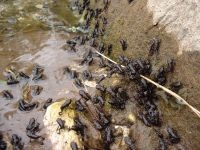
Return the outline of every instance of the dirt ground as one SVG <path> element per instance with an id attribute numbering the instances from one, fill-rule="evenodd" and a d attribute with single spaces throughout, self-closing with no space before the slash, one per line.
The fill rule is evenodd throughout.
<path id="1" fill-rule="evenodd" d="M 107 35 L 102 39 L 107 43 L 113 43 L 114 55 L 111 57 L 116 60 L 116 59 L 119 54 L 124 55 L 135 58 L 142 57 L 148 57 L 148 50 L 150 42 L 154 37 L 161 39 L 160 53 L 156 58 L 154 57 L 149 58 L 157 67 L 165 63 L 168 58 L 174 58 L 176 61 L 176 65 L 175 72 L 169 75 L 168 79 L 168 83 L 175 81 L 181 81 L 184 86 L 183 91 L 179 93 L 182 97 L 187 98 L 187 102 L 194 106 L 200 110 L 200 104 L 199 100 L 200 94 L 199 90 L 200 76 L 200 52 L 183 52 L 183 54 L 179 56 L 177 55 L 178 51 L 178 44 L 176 40 L 173 36 L 166 33 L 164 27 L 158 26 L 153 26 L 152 21 L 152 14 L 148 13 L 146 6 L 147 0 L 136 0 L 132 3 L 128 4 L 127 0 L 116 0 L 111 2 L 109 9 L 107 13 L 108 19 L 109 24 L 107 28 Z M 176 149 L 192 149 L 196 150 L 200 149 L 199 142 L 200 138 L 200 119 L 187 107 L 173 107 L 169 104 L 161 100 L 158 103 L 162 116 L 163 125 L 161 130 L 165 130 L 167 126 L 172 126 L 177 130 L 181 137 L 181 145 L 178 145 Z M 128 43 L 128 49 L 124 53 L 121 49 L 119 41 L 121 39 L 126 39 Z M 147 149 L 141 144 L 146 142 L 141 141 L 138 148 Z M 138 142 L 138 140 L 144 138 L 142 135 L 136 137 Z M 142 129 L 146 130 L 147 126 Z M 137 122 L 135 126 L 139 126 Z M 135 129 L 139 132 L 139 128 Z"/>

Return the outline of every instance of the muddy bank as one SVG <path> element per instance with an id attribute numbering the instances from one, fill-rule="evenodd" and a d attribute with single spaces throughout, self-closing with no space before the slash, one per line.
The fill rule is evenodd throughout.
<path id="1" fill-rule="evenodd" d="M 198 69 L 200 65 L 199 58 L 200 60 L 200 52 L 183 52 L 183 54 L 179 56 L 177 54 L 179 50 L 178 41 L 173 35 L 166 33 L 163 27 L 158 25 L 159 26 L 153 26 L 153 18 L 151 13 L 148 13 L 147 6 L 147 1 L 144 0 L 140 1 L 135 1 L 129 5 L 126 0 L 111 2 L 110 8 L 107 14 L 109 19 L 109 25 L 107 31 L 107 35 L 102 39 L 107 43 L 113 43 L 114 51 L 112 58 L 116 59 L 118 55 L 123 55 L 134 58 L 143 57 L 148 57 L 148 52 L 150 41 L 155 37 L 161 39 L 160 51 L 158 57 L 150 57 L 150 60 L 157 66 L 164 64 L 169 57 L 174 58 L 176 61 L 175 73 L 169 75 L 168 80 L 167 87 L 170 82 L 176 81 L 180 81 L 183 83 L 184 89 L 180 94 L 181 96 L 185 97 L 190 104 L 194 106 L 198 109 L 200 108 L 200 104 L 198 99 L 200 95 L 199 88 L 200 78 L 200 73 Z M 194 115 L 188 108 L 171 105 L 169 101 L 166 103 L 161 99 L 159 99 L 158 104 L 162 115 L 163 125 L 161 130 L 164 130 L 166 126 L 170 125 L 177 129 L 180 134 L 182 138 L 182 143 L 186 149 L 200 149 L 198 144 L 200 132 L 199 131 L 199 118 Z M 122 52 L 119 41 L 122 38 L 127 40 L 128 44 L 128 50 Z M 137 129 L 133 131 L 136 138 L 141 131 L 142 130 L 149 129 L 144 126 L 143 128 Z M 144 145 L 141 144 L 141 149 L 145 148 L 142 136 L 140 140 Z M 138 122 L 132 127 L 137 126 Z M 135 92 L 131 90 L 131 93 Z"/>
<path id="2" fill-rule="evenodd" d="M 83 146 L 87 149 L 124 149 L 136 147 L 138 149 L 155 149 L 159 147 L 159 137 L 154 129 L 160 130 L 169 149 L 199 149 L 199 119 L 189 109 L 177 104 L 173 103 L 174 99 L 164 97 L 162 91 L 157 91 L 153 95 L 158 97 L 151 106 L 156 107 L 156 115 L 159 112 L 161 127 L 157 124 L 148 126 L 139 118 L 139 114 L 143 106 L 139 105 L 135 97 L 139 89 L 137 82 L 131 80 L 126 76 L 117 73 L 111 75 L 100 83 L 106 87 L 99 87 L 100 90 L 96 91 L 96 84 L 100 75 L 108 75 L 114 66 L 106 61 L 106 68 L 100 68 L 99 64 L 101 59 L 98 55 L 88 53 L 89 51 L 102 50 L 102 42 L 109 44 L 113 44 L 113 51 L 109 57 L 117 61 L 120 54 L 126 56 L 134 61 L 138 58 L 145 59 L 145 63 L 149 59 L 152 66 L 152 72 L 158 70 L 169 58 L 173 58 L 176 63 L 174 72 L 168 74 L 166 86 L 168 87 L 174 81 L 179 81 L 183 84 L 183 88 L 178 93 L 188 100 L 187 101 L 198 109 L 200 109 L 198 100 L 199 94 L 199 79 L 200 53 L 185 53 L 177 57 L 178 45 L 175 38 L 171 35 L 160 29 L 160 26 L 153 26 L 152 15 L 147 12 L 147 1 L 143 0 L 139 1 L 135 1 L 130 4 L 125 0 L 117 0 L 110 3 L 108 9 L 92 20 L 88 36 L 82 35 L 78 39 L 76 34 L 61 32 L 55 28 L 54 22 L 50 22 L 52 28 L 47 31 L 24 33 L 20 42 L 15 35 L 13 38 L 4 37 L 1 43 L 2 54 L 11 60 L 2 64 L 2 71 L 5 71 L 6 67 L 14 66 L 19 71 L 23 71 L 31 77 L 29 80 L 22 80 L 18 85 L 6 85 L 5 79 L 2 73 L 2 81 L 0 85 L 0 90 L 10 90 L 14 96 L 13 100 L 7 100 L 1 97 L 1 129 L 6 137 L 10 140 L 12 134 L 17 134 L 22 137 L 25 149 L 54 149 L 52 143 L 59 143 L 60 136 L 55 132 L 58 125 L 55 121 L 58 116 L 57 113 L 53 120 L 49 120 L 44 124 L 44 118 L 45 111 L 42 107 L 45 102 L 48 98 L 53 98 L 53 103 L 72 98 L 72 103 L 68 110 L 72 109 L 79 121 L 76 120 L 81 127 L 73 136 L 76 136 L 83 140 Z M 34 117 L 40 124 L 40 130 L 39 135 L 45 138 L 42 146 L 39 140 L 30 142 L 26 134 L 26 128 L 31 117 Z M 23 112 L 18 109 L 21 98 L 27 98 L 27 102 L 38 102 L 40 106 L 28 112 Z M 68 16 L 65 14 L 64 0 L 54 2 L 55 9 L 47 9 L 54 13 L 59 14 L 59 18 L 62 20 Z M 160 39 L 161 43 L 158 55 L 149 56 L 149 49 L 150 41 L 155 37 Z M 168 138 L 167 127 L 173 127 L 181 138 L 181 142 L 177 144 L 170 144 Z M 45 80 L 34 81 L 32 69 L 35 64 L 41 65 L 44 70 Z M 66 67 L 67 66 L 79 74 L 79 78 L 83 81 L 84 86 L 80 87 L 75 84 L 75 80 Z M 93 79 L 90 81 L 85 80 L 82 75 L 83 71 L 88 69 L 92 73 Z M 128 44 L 127 50 L 123 51 L 119 41 L 123 38 Z M 39 95 L 32 94 L 36 85 L 43 88 Z M 66 45 L 66 39 L 68 42 L 73 39 L 77 45 L 70 47 Z M 96 4 L 94 9 L 103 7 L 102 1 L 91 3 Z M 78 101 L 83 103 L 85 110 L 75 107 Z M 81 96 L 80 89 L 88 92 L 89 96 Z M 67 129 L 61 130 L 62 136 L 67 137 Z M 103 16 L 107 18 L 108 24 L 102 25 Z M 94 38 L 97 42 L 97 46 L 90 43 Z M 95 96 L 101 96 L 100 100 L 96 100 Z M 95 25 L 97 20 L 99 20 L 100 25 Z M 100 29 L 94 32 L 94 27 Z M 7 52 L 7 48 L 11 49 L 11 52 Z M 120 97 L 121 101 L 115 102 Z M 55 133 L 59 138 L 54 138 Z M 63 143 L 69 146 L 70 143 Z M 84 41 L 84 38 L 90 38 Z M 84 124 L 80 125 L 78 121 Z M 37 7 L 41 8 L 41 4 Z M 58 8 L 62 8 L 60 12 Z M 62 142 L 66 142 L 63 138 Z M 100 36 L 95 35 L 100 33 Z M 89 57 L 84 58 L 85 55 Z"/>

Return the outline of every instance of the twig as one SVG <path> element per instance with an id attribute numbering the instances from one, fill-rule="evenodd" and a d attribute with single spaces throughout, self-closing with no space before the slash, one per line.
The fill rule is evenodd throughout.
<path id="1" fill-rule="evenodd" d="M 118 63 L 114 61 L 104 55 L 99 52 L 95 50 L 95 52 L 105 58 L 111 62 L 115 64 L 116 64 Z M 126 67 L 122 65 L 120 65 L 123 67 Z"/>
<path id="2" fill-rule="evenodd" d="M 142 75 L 139 76 L 141 77 L 149 82 L 153 84 L 158 88 L 160 88 L 177 99 L 179 103 L 186 105 L 200 118 L 200 111 L 195 108 L 192 106 L 185 100 L 177 94 L 161 85 L 146 77 Z M 102 54 L 95 50 L 95 52 L 108 60 L 115 64 L 116 64 L 118 63 L 114 61 Z M 120 65 L 123 67 L 126 67 L 122 65 Z"/>
<path id="3" fill-rule="evenodd" d="M 179 103 L 186 105 L 193 111 L 194 111 L 194 114 L 195 112 L 200 119 L 200 113 L 197 109 L 192 106 L 185 100 L 177 94 L 161 85 L 157 83 L 146 77 L 142 75 L 140 75 L 140 76 L 149 82 L 153 84 L 159 88 L 160 88 L 177 99 Z"/>

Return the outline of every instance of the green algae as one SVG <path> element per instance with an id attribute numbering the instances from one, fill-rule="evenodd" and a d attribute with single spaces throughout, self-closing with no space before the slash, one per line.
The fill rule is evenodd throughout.
<path id="1" fill-rule="evenodd" d="M 58 20 L 59 19 L 63 21 L 67 24 L 69 24 L 70 21 L 71 26 L 73 26 L 77 24 L 78 22 L 77 16 L 76 18 L 73 13 L 70 9 L 69 6 L 69 2 L 66 0 L 57 0 L 57 1 L 51 4 L 50 6 L 50 10 L 58 16 Z"/>
<path id="2" fill-rule="evenodd" d="M 1 37 L 5 35 L 10 36 L 12 36 L 18 33 L 35 31 L 36 30 L 44 30 L 44 31 L 53 29 L 54 28 L 54 24 L 60 24 L 65 28 L 77 25 L 80 17 L 76 17 L 70 9 L 68 0 L 48 1 L 50 0 L 34 1 L 25 1 L 19 0 L 17 1 L 6 1 L 0 2 L 1 5 L 2 3 L 2 9 L 0 9 L 0 35 Z"/>

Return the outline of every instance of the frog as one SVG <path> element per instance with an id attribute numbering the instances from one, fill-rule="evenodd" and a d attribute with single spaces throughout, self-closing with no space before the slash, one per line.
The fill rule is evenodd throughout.
<path id="1" fill-rule="evenodd" d="M 65 100 L 65 102 L 60 106 L 60 110 L 59 115 L 62 115 L 64 110 L 65 109 L 69 107 L 72 102 L 72 100 L 70 99 L 69 99 Z"/>
<path id="2" fill-rule="evenodd" d="M 16 134 L 13 134 L 11 140 L 11 144 L 13 145 L 13 149 L 16 150 L 17 150 L 20 149 L 18 150 L 23 149 L 24 143 L 22 143 L 22 138 Z"/>
<path id="3" fill-rule="evenodd" d="M 103 85 L 97 84 L 96 87 L 96 89 L 102 92 L 105 92 L 106 90 L 106 89 Z"/>
<path id="4" fill-rule="evenodd" d="M 84 138 L 85 132 L 85 128 L 87 128 L 87 126 L 82 123 L 79 118 L 80 117 L 75 117 L 74 120 L 74 125 L 69 129 L 72 130 L 76 131 L 76 133 L 81 135 L 82 138 Z"/>
<path id="5" fill-rule="evenodd" d="M 99 84 L 100 83 L 106 78 L 105 75 L 101 75 L 97 78 L 96 82 Z"/>
<path id="6" fill-rule="evenodd" d="M 83 78 L 86 80 L 92 80 L 93 76 L 92 78 L 92 73 L 88 70 L 84 70 L 82 74 Z"/>
<path id="7" fill-rule="evenodd" d="M 104 133 L 103 136 L 104 134 L 103 139 L 104 143 L 102 144 L 104 144 L 104 148 L 107 149 L 110 147 L 110 143 L 111 145 L 114 141 L 114 138 L 113 133 L 110 126 L 109 126 L 107 127 L 106 127 L 103 133 Z"/>
<path id="8" fill-rule="evenodd" d="M 4 90 L 0 93 L 2 96 L 3 97 L 8 100 L 14 99 L 13 98 L 13 93 L 12 95 L 11 91 L 7 90 Z"/>
<path id="9" fill-rule="evenodd" d="M 159 51 L 161 40 L 155 37 L 155 38 L 152 39 L 149 49 L 149 56 L 153 56 L 154 54 L 157 55 L 159 54 Z"/>
<path id="10" fill-rule="evenodd" d="M 38 102 L 27 103 L 25 100 L 21 99 L 20 98 L 18 105 L 19 110 L 22 111 L 29 111 L 33 110 L 33 109 L 38 107 Z"/>
<path id="11" fill-rule="evenodd" d="M 86 110 L 84 106 L 81 101 L 81 99 L 80 99 L 75 102 L 76 106 L 76 110 L 81 111 L 82 111 Z"/>
<path id="12" fill-rule="evenodd" d="M 43 80 L 45 77 L 44 73 L 43 75 L 44 71 L 44 68 L 36 64 L 37 65 L 34 65 L 32 72 L 33 77 L 32 78 L 33 81 Z"/>
<path id="13" fill-rule="evenodd" d="M 43 109 L 47 110 L 46 109 L 52 104 L 53 99 L 52 98 L 48 98 L 44 104 L 43 105 Z"/>
<path id="14" fill-rule="evenodd" d="M 167 127 L 168 137 L 168 138 L 170 142 L 170 143 L 175 144 L 179 143 L 180 141 L 180 136 L 178 135 L 176 130 L 170 127 Z"/>
<path id="15" fill-rule="evenodd" d="M 123 51 L 127 50 L 128 45 L 126 41 L 123 39 L 121 39 L 120 42 L 121 46 Z"/>
<path id="16" fill-rule="evenodd" d="M 79 94 L 82 98 L 86 100 L 90 100 L 91 98 L 92 97 L 88 94 L 90 93 L 88 93 L 83 90 L 79 90 Z"/>
<path id="17" fill-rule="evenodd" d="M 60 134 L 60 130 L 63 129 L 65 129 L 65 120 L 61 119 L 62 118 L 57 118 L 56 121 L 58 125 L 57 131 L 59 131 L 56 133 Z"/>
<path id="18" fill-rule="evenodd" d="M 78 148 L 77 143 L 73 142 L 70 143 L 71 150 L 78 150 Z"/>
<path id="19" fill-rule="evenodd" d="M 43 91 L 43 87 L 38 85 L 33 85 L 35 86 L 31 86 L 32 92 L 32 94 L 36 96 L 37 95 L 41 95 L 39 94 Z"/>
<path id="20" fill-rule="evenodd" d="M 136 149 L 135 145 L 135 141 L 133 141 L 129 136 L 125 136 L 127 137 L 124 137 L 124 141 L 126 145 L 127 145 L 130 150 L 135 150 Z"/>
<path id="21" fill-rule="evenodd" d="M 31 118 L 29 121 L 29 123 L 26 128 L 26 134 L 30 139 L 30 143 L 32 138 L 34 140 L 42 139 L 43 141 L 44 138 L 42 136 L 38 135 L 35 134 L 40 131 L 40 126 L 39 128 L 40 124 L 40 122 L 39 124 L 35 118 Z"/>

